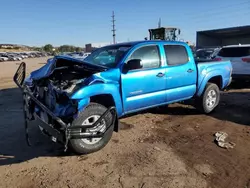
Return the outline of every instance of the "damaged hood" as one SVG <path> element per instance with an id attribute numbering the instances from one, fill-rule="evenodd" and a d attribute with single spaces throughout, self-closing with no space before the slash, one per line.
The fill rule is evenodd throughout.
<path id="1" fill-rule="evenodd" d="M 76 63 L 81 64 L 88 70 L 94 70 L 98 72 L 101 72 L 106 70 L 109 68 L 102 66 L 88 63 L 78 59 L 72 57 L 64 56 L 55 56 L 54 58 L 48 59 L 47 63 L 42 67 L 37 70 L 34 71 L 30 73 L 30 75 L 28 79 L 37 80 L 42 78 L 47 77 L 51 75 L 55 69 L 56 62 L 58 59 L 62 59 L 69 60 L 69 63 Z"/>
<path id="2" fill-rule="evenodd" d="M 76 79 L 74 79 L 73 83 L 68 85 L 67 89 L 62 89 L 62 87 L 53 87 L 56 88 L 57 92 L 66 92 L 69 97 L 71 95 L 78 90 L 82 89 L 86 86 L 89 86 L 98 83 L 109 83 L 118 84 L 120 79 L 120 70 L 119 68 L 115 68 L 109 69 L 105 67 L 88 63 L 80 60 L 69 57 L 62 56 L 56 57 L 48 60 L 46 65 L 37 70 L 32 72 L 29 77 L 25 80 L 26 85 L 28 85 L 32 86 L 33 81 L 37 81 L 40 79 L 48 78 L 49 76 L 53 74 L 54 71 L 58 70 L 63 69 L 69 64 L 72 66 L 77 66 L 76 70 L 77 72 L 77 68 L 83 69 L 87 71 L 88 72 L 88 76 Z M 66 63 L 63 61 L 59 61 L 57 62 L 58 59 L 64 59 L 69 60 L 71 61 L 66 61 Z M 60 65 L 59 67 L 60 63 L 62 63 L 61 66 Z"/>

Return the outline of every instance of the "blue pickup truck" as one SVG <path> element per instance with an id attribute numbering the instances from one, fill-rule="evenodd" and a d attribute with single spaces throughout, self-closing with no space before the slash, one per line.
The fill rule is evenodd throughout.
<path id="1" fill-rule="evenodd" d="M 19 67 L 13 79 L 21 90 L 23 95 L 25 125 L 26 129 L 29 121 L 36 121 L 42 132 L 50 136 L 53 141 L 64 144 L 65 150 L 69 149 L 79 154 L 85 154 L 94 152 L 104 147 L 109 141 L 114 131 L 118 133 L 119 127 L 119 123 L 118 119 L 122 116 L 150 108 L 193 99 L 197 108 L 206 114 L 211 112 L 218 106 L 220 99 L 220 90 L 224 90 L 231 82 L 232 67 L 230 61 L 220 61 L 196 62 L 189 46 L 185 42 L 165 41 L 140 41 L 114 44 L 98 48 L 83 60 L 76 59 L 68 56 L 56 56 L 48 60 L 46 64 L 39 69 L 34 71 L 25 79 L 26 64 L 23 62 Z M 29 144 L 28 135 L 27 140 Z"/>

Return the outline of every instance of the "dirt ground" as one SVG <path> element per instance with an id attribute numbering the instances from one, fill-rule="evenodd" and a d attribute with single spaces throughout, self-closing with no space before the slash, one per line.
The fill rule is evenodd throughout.
<path id="1" fill-rule="evenodd" d="M 28 148 L 25 141 L 20 91 L 16 87 L 12 81 L 12 77 L 20 62 L 0 62 L 0 170 L 0 188 L 8 187 L 33 188 L 55 187 L 66 188 L 84 187 L 147 188 L 157 187 L 182 188 L 215 188 L 250 188 L 250 89 L 243 89 L 239 87 L 222 93 L 220 105 L 214 113 L 208 116 L 200 114 L 195 109 L 188 105 L 174 104 L 166 108 L 153 109 L 121 119 L 123 129 L 118 133 L 114 133 L 112 139 L 104 149 L 92 154 L 80 156 L 69 155 L 64 153 L 61 146 L 52 142 L 46 137 L 40 134 L 37 127 L 33 126 L 31 135 L 33 146 Z M 237 144 L 233 149 L 224 149 L 217 146 L 214 142 L 214 133 L 218 131 L 223 131 L 229 134 L 228 140 Z M 47 58 L 26 59 L 28 72 L 43 65 Z"/>

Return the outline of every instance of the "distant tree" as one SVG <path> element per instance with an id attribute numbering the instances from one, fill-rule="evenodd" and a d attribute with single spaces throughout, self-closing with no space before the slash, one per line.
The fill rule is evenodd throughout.
<path id="1" fill-rule="evenodd" d="M 44 51 L 48 52 L 52 52 L 53 50 L 53 46 L 50 44 L 46 44 L 44 47 Z"/>
<path id="2" fill-rule="evenodd" d="M 35 47 L 33 48 L 32 49 L 32 50 L 37 51 L 41 51 L 43 50 L 39 47 Z"/>
<path id="3" fill-rule="evenodd" d="M 75 46 L 67 45 L 63 45 L 61 46 L 60 46 L 58 50 L 61 52 L 75 52 L 76 51 L 76 47 Z"/>
<path id="4" fill-rule="evenodd" d="M 82 50 L 80 47 L 76 47 L 75 50 L 77 52 L 81 52 Z"/>

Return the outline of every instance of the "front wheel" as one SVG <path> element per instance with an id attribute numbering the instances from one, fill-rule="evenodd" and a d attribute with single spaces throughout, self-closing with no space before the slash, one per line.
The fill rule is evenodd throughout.
<path id="1" fill-rule="evenodd" d="M 78 154 L 87 154 L 92 153 L 101 149 L 106 146 L 110 139 L 111 139 L 114 127 L 114 125 L 110 125 L 113 127 L 110 127 L 108 131 L 106 132 L 102 138 L 96 138 L 86 139 L 88 138 L 80 139 L 73 139 L 69 141 L 69 148 L 74 152 Z M 94 103 L 90 103 L 85 109 L 84 111 L 80 113 L 77 119 L 76 119 L 72 122 L 72 126 L 76 126 L 83 125 L 91 125 L 95 123 L 107 109 L 106 107 L 100 104 Z M 90 128 L 85 128 L 87 129 L 82 128 L 79 132 L 83 132 L 91 134 L 99 132 L 103 132 L 106 130 L 107 126 L 109 126 L 113 118 L 111 113 L 109 113 L 96 127 Z"/>
<path id="2" fill-rule="evenodd" d="M 195 103 L 196 108 L 206 114 L 208 114 L 212 112 L 218 105 L 220 100 L 220 92 L 219 88 L 216 84 L 212 83 L 208 83 L 206 86 L 204 91 L 202 95 L 198 98 L 197 98 Z"/>

